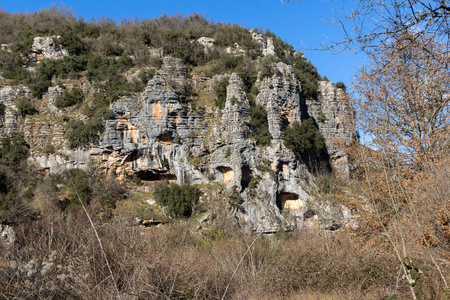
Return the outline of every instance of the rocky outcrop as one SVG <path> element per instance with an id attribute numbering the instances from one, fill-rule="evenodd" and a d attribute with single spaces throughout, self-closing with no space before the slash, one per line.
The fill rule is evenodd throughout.
<path id="1" fill-rule="evenodd" d="M 4 104 L 4 109 L 0 117 L 0 137 L 11 137 L 15 135 L 20 130 L 19 117 L 17 111 L 17 105 L 21 99 L 26 98 L 31 98 L 31 91 L 29 88 L 21 87 L 15 87 L 15 88 L 6 86 L 0 90 L 0 103 Z"/>
<path id="2" fill-rule="evenodd" d="M 1 245 L 3 249 L 8 248 L 13 246 L 17 239 L 16 233 L 15 232 L 11 226 L 7 225 L 0 224 L 0 245 Z"/>
<path id="3" fill-rule="evenodd" d="M 39 62 L 44 59 L 60 59 L 65 56 L 69 55 L 68 51 L 66 50 L 59 44 L 60 36 L 55 36 L 51 37 L 35 37 L 33 41 L 30 57 L 33 62 Z"/>
<path id="4" fill-rule="evenodd" d="M 351 107 L 345 100 L 345 93 L 330 82 L 320 82 L 319 99 L 304 99 L 301 85 L 295 75 L 292 67 L 281 62 L 274 64 L 275 73 L 272 77 L 259 78 L 256 83 L 259 93 L 254 101 L 264 107 L 267 113 L 269 130 L 272 136 L 271 144 L 260 148 L 252 138 L 252 131 L 249 125 L 251 106 L 239 75 L 234 73 L 229 76 L 225 106 L 222 110 L 214 106 L 195 108 L 188 94 L 188 85 L 204 88 L 203 93 L 211 93 L 216 82 L 224 77 L 202 78 L 187 78 L 187 69 L 178 58 L 164 57 L 162 66 L 148 83 L 144 91 L 127 96 L 111 104 L 112 117 L 104 121 L 103 130 L 98 139 L 84 148 L 68 149 L 64 140 L 64 127 L 60 119 L 64 114 L 53 105 L 54 100 L 63 92 L 60 87 L 52 87 L 42 101 L 39 115 L 18 121 L 15 104 L 22 97 L 31 97 L 28 88 L 3 88 L 0 92 L 0 102 L 6 106 L 0 129 L 2 137 L 22 130 L 31 148 L 30 162 L 48 172 L 60 172 L 65 169 L 76 168 L 86 169 L 94 168 L 100 172 L 113 174 L 119 178 L 129 175 L 137 176 L 146 184 L 167 180 L 182 183 L 220 183 L 224 193 L 238 193 L 240 201 L 227 204 L 236 218 L 250 226 L 254 231 L 270 233 L 283 229 L 288 230 L 321 224 L 325 229 L 335 230 L 343 226 L 346 215 L 343 207 L 320 206 L 311 192 L 314 188 L 312 177 L 304 163 L 296 158 L 293 152 L 284 146 L 283 137 L 286 127 L 296 121 L 300 122 L 310 116 L 314 118 L 325 137 L 329 151 L 335 158 L 344 157 L 339 147 L 339 139 L 346 141 L 352 138 L 353 128 L 346 121 L 352 118 Z M 53 151 L 40 151 L 48 144 L 54 145 Z"/>
<path id="5" fill-rule="evenodd" d="M 325 139 L 328 151 L 332 159 L 331 161 L 337 172 L 344 178 L 348 178 L 349 174 L 349 167 L 347 158 L 343 150 L 343 145 L 355 139 L 355 111 L 349 101 L 349 99 L 345 92 L 341 89 L 336 88 L 335 84 L 329 81 L 321 81 L 319 84 L 319 95 L 318 99 L 306 99 L 307 113 L 315 119 Z"/>
<path id="6" fill-rule="evenodd" d="M 205 51 L 205 52 L 209 52 L 210 49 L 214 47 L 214 42 L 216 41 L 212 38 L 206 37 L 202 37 L 198 39 L 197 42 L 203 46 Z"/>

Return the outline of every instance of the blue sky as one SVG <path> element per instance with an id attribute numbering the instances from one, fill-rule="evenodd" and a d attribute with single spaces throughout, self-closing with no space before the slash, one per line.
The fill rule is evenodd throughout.
<path id="1" fill-rule="evenodd" d="M 362 65 L 364 61 L 362 56 L 349 53 L 334 54 L 324 51 L 308 50 L 304 47 L 319 48 L 322 42 L 326 41 L 327 37 L 331 40 L 341 40 L 343 32 L 338 25 L 325 22 L 332 19 L 332 8 L 336 13 L 340 8 L 341 1 L 325 2 L 317 0 L 308 0 L 292 1 L 285 5 L 279 0 L 208 0 L 149 0 L 107 1 L 67 0 L 56 4 L 62 3 L 67 7 L 73 9 L 76 15 L 88 20 L 92 17 L 110 17 L 119 21 L 122 17 L 133 18 L 137 16 L 141 18 L 150 18 L 157 17 L 165 13 L 169 15 L 180 13 L 184 15 L 195 12 L 203 14 L 206 18 L 219 22 L 238 23 L 245 27 L 261 27 L 269 30 L 279 36 L 285 41 L 293 45 L 295 49 L 304 52 L 306 56 L 318 69 L 320 74 L 326 76 L 334 82 L 343 81 L 347 86 L 351 86 L 351 80 L 358 66 Z M 9 12 L 34 11 L 51 6 L 55 1 L 17 0 L 0 0 L 0 8 Z"/>

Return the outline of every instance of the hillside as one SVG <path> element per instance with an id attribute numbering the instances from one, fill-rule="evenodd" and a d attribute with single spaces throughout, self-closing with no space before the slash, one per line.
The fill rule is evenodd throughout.
<path id="1" fill-rule="evenodd" d="M 0 11 L 0 139 L 0 228 L 2 233 L 0 289 L 7 297 L 31 298 L 168 299 L 287 299 L 338 299 L 361 298 L 380 299 L 386 296 L 407 296 L 408 285 L 421 287 L 425 298 L 444 295 L 434 265 L 448 266 L 422 255 L 433 239 L 424 231 L 409 234 L 408 245 L 420 268 L 405 255 L 400 256 L 391 237 L 398 234 L 393 220 L 411 217 L 406 205 L 410 200 L 400 193 L 394 206 L 387 202 L 389 189 L 382 180 L 387 171 L 378 165 L 369 171 L 376 179 L 373 184 L 364 175 L 368 157 L 375 157 L 378 153 L 359 144 L 355 130 L 355 113 L 343 84 L 327 81 L 304 55 L 269 31 L 245 28 L 236 24 L 214 23 L 197 14 L 186 16 L 163 16 L 153 19 L 115 21 L 107 18 L 86 21 L 63 9 L 51 8 L 34 13 L 14 14 Z M 448 220 L 440 216 L 435 230 L 445 237 Z M 440 258 L 448 245 L 434 247 Z M 398 285 L 400 273 L 404 271 L 406 284 Z"/>
<path id="2" fill-rule="evenodd" d="M 60 173 L 73 168 L 115 176 L 119 179 L 137 177 L 144 186 L 170 179 L 180 184 L 208 184 L 214 182 L 222 184 L 225 190 L 237 190 L 242 200 L 237 217 L 249 221 L 256 231 L 275 232 L 282 228 L 303 228 L 304 213 L 315 206 L 309 183 L 310 173 L 326 167 L 330 155 L 332 164 L 348 177 L 348 167 L 337 143 L 350 141 L 353 134 L 351 108 L 345 99 L 345 93 L 330 82 L 323 81 L 312 64 L 273 34 L 244 29 L 238 25 L 214 24 L 197 15 L 186 17 L 164 17 L 154 20 L 145 20 L 138 24 L 125 22 L 116 26 L 110 19 L 92 23 L 48 12 L 47 21 L 33 24 L 40 14 L 25 20 L 10 15 L 10 36 L 3 37 L 2 56 L 3 87 L 0 92 L 4 110 L 2 129 L 4 139 L 22 134 L 29 148 L 28 162 L 40 170 L 51 173 Z M 283 141 L 284 132 L 290 125 L 312 118 L 312 131 L 319 129 L 327 146 L 319 162 L 315 148 L 296 155 Z M 343 222 L 342 215 L 334 222 Z"/>

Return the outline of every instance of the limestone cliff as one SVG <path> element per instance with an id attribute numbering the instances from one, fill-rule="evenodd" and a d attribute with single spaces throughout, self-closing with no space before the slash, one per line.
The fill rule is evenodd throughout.
<path id="1" fill-rule="evenodd" d="M 189 85 L 200 95 L 212 93 L 213 87 L 223 76 L 204 77 L 200 76 L 187 76 L 187 67 L 178 59 L 166 56 L 153 78 L 147 82 L 144 91 L 125 96 L 111 104 L 112 116 L 103 121 L 103 129 L 97 138 L 84 147 L 70 150 L 64 138 L 65 127 L 61 118 L 68 113 L 80 119 L 87 118 L 74 108 L 59 109 L 52 103 L 63 93 L 60 86 L 51 87 L 43 99 L 38 101 L 38 114 L 22 118 L 18 114 L 16 105 L 21 98 L 32 97 L 27 87 L 3 87 L 0 91 L 0 102 L 6 106 L 0 121 L 0 133 L 2 137 L 12 136 L 22 130 L 31 149 L 29 161 L 41 169 L 50 172 L 58 172 L 71 168 L 94 169 L 123 178 L 131 175 L 138 176 L 145 184 L 165 180 L 172 180 L 181 183 L 206 184 L 212 181 L 222 184 L 225 191 L 237 191 L 242 199 L 239 203 L 229 204 L 235 217 L 251 225 L 253 230 L 261 232 L 275 232 L 280 229 L 293 229 L 311 225 L 314 218 L 322 220 L 321 226 L 333 230 L 343 225 L 346 212 L 345 208 L 318 203 L 313 195 L 314 186 L 312 176 L 305 164 L 286 148 L 283 142 L 284 129 L 295 121 L 300 122 L 309 117 L 314 117 L 324 137 L 333 163 L 341 174 L 348 174 L 348 165 L 339 143 L 351 140 L 354 134 L 352 108 L 346 100 L 346 95 L 331 82 L 321 81 L 317 99 L 304 99 L 302 92 L 302 87 L 291 66 L 282 62 L 273 63 L 274 74 L 269 77 L 258 77 L 255 85 L 259 91 L 254 101 L 264 107 L 267 113 L 268 126 L 272 139 L 269 146 L 259 147 L 252 138 L 252 130 L 249 125 L 251 103 L 245 91 L 243 81 L 237 73 L 229 74 L 225 105 L 222 110 L 214 106 L 198 106 L 190 98 Z M 261 44 L 263 55 L 275 55 L 273 42 L 253 33 L 253 37 Z M 33 45 L 33 52 L 48 58 L 55 58 L 66 54 L 54 49 L 47 53 L 46 47 Z M 200 41 L 207 52 L 213 48 L 214 40 L 205 38 Z M 89 83 L 78 81 L 86 96 L 94 90 Z M 46 39 L 34 39 L 41 45 Z"/>

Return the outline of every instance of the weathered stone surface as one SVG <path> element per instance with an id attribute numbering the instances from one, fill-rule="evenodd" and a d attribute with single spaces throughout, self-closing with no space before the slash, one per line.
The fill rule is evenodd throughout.
<path id="1" fill-rule="evenodd" d="M 20 130 L 19 117 L 17 113 L 17 104 L 21 98 L 31 98 L 31 89 L 24 87 L 5 87 L 0 90 L 0 101 L 5 107 L 4 113 L 0 117 L 0 137 L 11 137 Z"/>
<path id="2" fill-rule="evenodd" d="M 149 48 L 148 51 L 149 55 L 153 57 L 163 58 L 162 57 L 164 56 L 164 52 L 163 48 Z"/>
<path id="3" fill-rule="evenodd" d="M 252 39 L 258 43 L 261 47 L 262 52 L 264 56 L 271 55 L 276 56 L 275 47 L 273 42 L 273 38 L 267 38 L 266 40 L 262 34 L 257 32 L 253 29 L 251 29 L 249 30 L 252 35 Z"/>
<path id="4" fill-rule="evenodd" d="M 16 241 L 17 237 L 16 234 L 11 226 L 7 225 L 0 224 L 0 243 L 2 246 L 2 248 L 8 248 L 12 246 L 13 246 Z"/>
<path id="5" fill-rule="evenodd" d="M 1 50 L 11 52 L 11 51 L 10 47 L 11 48 L 10 44 L 1 44 L 0 48 Z"/>
<path id="6" fill-rule="evenodd" d="M 319 84 L 319 95 L 318 99 L 306 99 L 306 106 L 310 116 L 314 117 L 325 139 L 328 151 L 332 159 L 332 164 L 343 177 L 349 177 L 349 168 L 346 157 L 341 149 L 343 144 L 349 142 L 355 138 L 354 124 L 355 116 L 355 111 L 349 101 L 348 97 L 342 89 L 336 88 L 335 84 L 329 81 L 321 81 Z"/>
<path id="7" fill-rule="evenodd" d="M 263 50 L 263 55 L 266 56 L 271 55 L 276 56 L 275 47 L 273 42 L 273 38 L 268 38 L 267 40 L 267 44 L 265 48 Z"/>
<path id="8" fill-rule="evenodd" d="M 344 225 L 349 215 L 341 208 L 328 205 L 318 205 L 311 192 L 314 188 L 313 179 L 305 164 L 296 158 L 293 152 L 284 146 L 283 137 L 286 127 L 296 121 L 300 122 L 311 116 L 315 119 L 325 137 L 328 150 L 342 170 L 347 167 L 346 158 L 340 150 L 338 140 L 350 141 L 354 129 L 346 121 L 354 117 L 350 105 L 345 100 L 345 93 L 329 82 L 320 82 L 319 99 L 304 99 L 301 85 L 295 75 L 292 67 L 281 62 L 274 64 L 275 73 L 271 78 L 258 78 L 256 85 L 259 91 L 255 101 L 267 110 L 269 130 L 273 138 L 270 145 L 260 148 L 252 138 L 252 130 L 248 124 L 250 120 L 250 104 L 238 74 L 233 74 L 229 77 L 225 107 L 221 110 L 216 107 L 193 108 L 188 95 L 188 83 L 203 93 L 213 93 L 214 86 L 225 75 L 218 75 L 211 78 L 192 77 L 188 80 L 186 68 L 179 59 L 164 57 L 162 66 L 148 83 L 144 91 L 124 97 L 111 104 L 110 108 L 114 114 L 112 118 L 104 121 L 103 130 L 98 140 L 83 148 L 67 149 L 64 139 L 64 125 L 56 119 L 63 113 L 53 105 L 54 101 L 63 91 L 60 87 L 50 88 L 41 105 L 39 115 L 26 118 L 22 123 L 18 122 L 14 105 L 22 95 L 29 97 L 30 91 L 25 88 L 4 88 L 0 90 L 0 102 L 5 104 L 6 110 L 0 128 L 1 137 L 23 130 L 31 149 L 30 162 L 50 172 L 60 172 L 69 168 L 94 169 L 122 178 L 126 175 L 138 176 L 146 184 L 167 180 L 182 183 L 207 183 L 214 181 L 223 185 L 223 193 L 237 192 L 243 200 L 232 209 L 233 214 L 242 222 L 246 222 L 253 230 L 268 233 L 323 224 L 326 230 L 335 230 Z M 48 144 L 56 145 L 51 154 L 41 150 Z M 87 86 L 82 88 L 87 93 L 91 86 Z M 263 40 L 266 50 L 270 43 Z"/>
<path id="9" fill-rule="evenodd" d="M 59 43 L 60 37 L 52 36 L 54 37 L 35 37 L 33 41 L 30 57 L 32 61 L 39 62 L 44 59 L 60 59 L 65 56 L 69 55 L 68 51 L 63 48 Z"/>
<path id="10" fill-rule="evenodd" d="M 197 38 L 197 42 L 203 46 L 204 48 L 205 53 L 209 53 L 209 52 L 214 46 L 215 39 L 207 37 L 202 37 L 198 39 Z"/>

